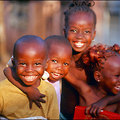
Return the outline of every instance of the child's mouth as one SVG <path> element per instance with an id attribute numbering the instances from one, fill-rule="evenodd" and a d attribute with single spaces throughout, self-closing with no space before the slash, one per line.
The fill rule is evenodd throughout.
<path id="1" fill-rule="evenodd" d="M 39 76 L 23 76 L 26 81 L 33 81 Z"/>
<path id="2" fill-rule="evenodd" d="M 113 87 L 118 91 L 120 91 L 120 86 L 115 86 L 117 87 Z"/>
<path id="3" fill-rule="evenodd" d="M 75 46 L 75 47 L 79 47 L 79 48 L 84 46 L 84 43 L 80 41 L 75 41 L 73 42 Z"/>
<path id="4" fill-rule="evenodd" d="M 59 79 L 61 75 L 62 74 L 56 73 L 51 73 L 52 77 L 56 79 Z"/>

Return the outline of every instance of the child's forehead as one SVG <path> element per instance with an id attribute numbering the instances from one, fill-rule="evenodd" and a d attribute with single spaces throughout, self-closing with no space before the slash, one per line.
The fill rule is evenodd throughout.
<path id="1" fill-rule="evenodd" d="M 78 21 L 79 19 L 79 21 L 83 20 L 90 21 L 94 22 L 94 18 L 92 14 L 88 12 L 83 12 L 79 11 L 79 12 L 74 13 L 70 15 L 69 20 L 70 21 L 75 20 L 73 21 Z"/>
<path id="2" fill-rule="evenodd" d="M 60 50 L 64 50 L 66 52 L 65 50 L 70 50 L 71 52 L 72 49 L 70 45 L 66 43 L 62 42 L 64 43 L 60 42 L 55 42 L 51 44 L 50 50 L 55 50 L 59 52 L 60 52 Z M 63 48 L 64 48 L 65 49 L 63 49 Z"/>
<path id="3" fill-rule="evenodd" d="M 78 11 L 78 12 L 71 14 L 69 17 L 68 23 L 69 25 L 73 23 L 77 24 L 77 23 L 81 24 L 79 22 L 81 21 L 88 22 L 86 23 L 95 25 L 95 19 L 93 15 L 94 14 L 92 14 L 88 12 Z"/>
<path id="4" fill-rule="evenodd" d="M 58 44 L 57 45 L 56 44 L 53 48 L 52 45 L 48 52 L 48 56 L 51 57 L 56 57 L 65 58 L 69 58 L 70 57 L 71 59 L 72 55 L 72 49 L 66 45 L 64 44 L 63 46 Z"/>
<path id="5" fill-rule="evenodd" d="M 92 16 L 93 18 L 93 14 L 89 12 L 85 11 L 77 11 L 72 13 L 71 12 L 70 16 L 78 16 L 82 18 L 83 17 L 87 16 L 91 17 Z"/>
<path id="6" fill-rule="evenodd" d="M 29 42 L 31 43 L 27 43 L 19 44 L 16 49 L 16 52 L 15 52 L 17 56 L 20 54 L 24 54 L 26 52 L 28 54 L 30 53 L 33 54 L 31 53 L 42 54 L 40 53 L 45 54 L 46 53 L 46 49 L 44 45 L 42 45 L 39 43 Z"/>
<path id="7" fill-rule="evenodd" d="M 42 44 L 38 42 L 30 41 L 32 42 L 23 42 L 17 46 L 18 51 L 20 49 L 34 49 L 32 50 L 40 49 L 38 48 L 44 49 L 44 44 Z"/>
<path id="8" fill-rule="evenodd" d="M 106 68 L 110 67 L 110 69 L 119 68 L 120 68 L 120 56 L 118 55 L 114 56 L 112 56 L 106 59 L 104 64 L 104 68 Z"/>
<path id="9" fill-rule="evenodd" d="M 106 63 L 107 61 L 110 62 L 112 65 L 112 62 L 119 62 L 120 64 L 120 55 L 116 55 L 118 54 L 114 55 L 113 55 L 107 58 Z"/>

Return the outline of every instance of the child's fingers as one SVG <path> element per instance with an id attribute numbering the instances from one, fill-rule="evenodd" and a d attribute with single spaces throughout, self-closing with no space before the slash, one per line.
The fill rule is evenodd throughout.
<path id="1" fill-rule="evenodd" d="M 92 116 L 93 117 L 98 117 L 100 112 L 101 112 L 101 108 L 97 107 L 94 107 L 90 109 L 90 113 Z"/>
<path id="2" fill-rule="evenodd" d="M 97 108 L 96 107 L 93 107 L 90 109 L 90 113 L 92 117 L 97 117 L 98 116 L 97 112 Z"/>
<path id="3" fill-rule="evenodd" d="M 34 101 L 36 105 L 40 108 L 41 108 L 41 106 L 40 102 L 36 101 Z"/>
<path id="4" fill-rule="evenodd" d="M 86 107 L 85 112 L 86 115 L 90 114 L 89 113 L 89 109 L 90 111 L 91 106 L 87 106 L 89 107 Z"/>
<path id="5" fill-rule="evenodd" d="M 47 102 L 43 99 L 41 98 L 40 97 L 38 101 L 43 103 Z"/>
<path id="6" fill-rule="evenodd" d="M 40 98 L 42 98 L 46 96 L 44 94 L 40 94 Z"/>

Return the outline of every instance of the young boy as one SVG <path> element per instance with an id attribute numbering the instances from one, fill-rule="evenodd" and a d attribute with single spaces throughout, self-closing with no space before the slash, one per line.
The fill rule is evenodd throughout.
<path id="1" fill-rule="evenodd" d="M 60 100 L 61 96 L 60 91 L 60 80 L 64 77 L 65 77 L 69 70 L 70 64 L 71 64 L 72 52 L 72 48 L 69 42 L 65 37 L 56 35 L 54 35 L 47 37 L 45 40 L 47 45 L 48 51 L 48 58 L 46 66 L 46 70 L 49 74 L 49 77 L 47 81 L 51 83 L 54 87 L 56 91 L 58 100 L 59 109 L 60 111 Z"/>
<path id="2" fill-rule="evenodd" d="M 1 115 L 9 119 L 17 119 L 21 118 L 34 117 L 38 116 L 41 117 L 41 116 L 48 119 L 58 119 L 59 117 L 59 112 L 58 108 L 57 97 L 54 88 L 48 83 L 40 79 L 42 76 L 44 72 L 46 60 L 47 58 L 47 52 L 45 42 L 39 37 L 31 35 L 26 35 L 17 40 L 14 46 L 13 53 L 13 61 L 12 59 L 13 65 L 13 70 L 15 74 L 14 78 L 17 81 L 23 86 L 27 87 L 26 88 L 30 86 L 35 88 L 39 90 L 44 94 L 47 96 L 43 99 L 46 100 L 46 103 L 41 103 L 41 108 L 38 108 L 34 103 L 31 110 L 29 107 L 29 102 L 25 94 L 15 86 L 12 84 L 7 80 L 1 81 L 0 84 L 0 115 Z"/>
<path id="3" fill-rule="evenodd" d="M 54 35 L 47 37 L 45 40 L 47 46 L 48 52 L 48 57 L 47 61 L 45 74 L 41 77 L 45 80 L 51 83 L 54 87 L 56 91 L 58 101 L 59 109 L 60 110 L 60 79 L 64 77 L 68 72 L 70 66 L 72 54 L 72 48 L 69 42 L 65 37 L 57 35 Z M 12 78 L 13 71 L 11 74 L 11 70 L 9 68 L 9 67 L 4 70 L 4 72 L 5 74 L 10 81 L 19 88 L 25 93 L 26 93 L 28 97 L 30 100 L 30 102 L 33 101 L 36 103 L 37 101 L 37 105 L 40 106 L 40 103 L 38 102 L 44 102 L 42 98 L 43 96 L 44 98 L 43 94 L 39 93 L 40 92 L 36 90 L 38 89 L 31 88 L 32 90 L 27 91 L 26 87 L 19 85 L 19 83 L 15 81 L 13 77 Z M 48 77 L 49 75 L 49 78 L 45 78 L 43 77 L 47 74 Z M 13 66 L 12 65 L 9 61 L 8 66 Z M 41 97 L 41 101 L 40 99 Z"/>

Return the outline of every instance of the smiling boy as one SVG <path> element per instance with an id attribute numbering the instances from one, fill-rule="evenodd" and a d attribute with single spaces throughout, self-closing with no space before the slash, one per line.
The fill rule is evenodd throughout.
<path id="1" fill-rule="evenodd" d="M 41 117 L 41 116 L 48 119 L 58 119 L 59 117 L 59 113 L 57 101 L 57 97 L 54 89 L 53 86 L 46 82 L 39 79 L 42 77 L 44 70 L 47 57 L 47 51 L 45 43 L 41 38 L 36 36 L 30 35 L 26 35 L 17 40 L 14 46 L 13 53 L 13 61 L 12 59 L 13 65 L 13 70 L 14 70 L 16 74 L 14 75 L 16 80 L 24 86 L 28 87 L 31 86 L 37 88 L 41 91 L 41 93 L 45 94 L 46 97 L 43 99 L 47 102 L 45 103 L 41 103 L 41 108 L 38 108 L 34 103 L 32 109 L 29 108 L 29 102 L 26 95 L 20 90 L 8 81 L 7 79 L 1 82 L 0 83 L 0 115 L 1 115 L 9 119 L 17 119 L 21 118 L 34 117 L 38 116 Z"/>

